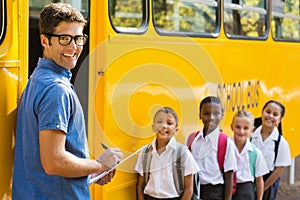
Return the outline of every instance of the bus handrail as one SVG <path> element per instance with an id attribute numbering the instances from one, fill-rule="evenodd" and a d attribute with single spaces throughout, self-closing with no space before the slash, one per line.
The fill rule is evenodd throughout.
<path id="1" fill-rule="evenodd" d="M 216 7 L 218 6 L 218 3 L 216 1 L 212 0 L 181 0 L 181 2 L 186 3 L 192 3 L 201 4 L 209 6 Z"/>
<path id="2" fill-rule="evenodd" d="M 224 8 L 233 9 L 231 10 L 246 11 L 251 11 L 261 14 L 266 15 L 267 13 L 266 9 L 257 7 L 242 5 L 228 3 L 224 3 Z"/>
<path id="3" fill-rule="evenodd" d="M 289 13 L 285 13 L 273 11 L 272 14 L 272 16 L 283 18 L 287 18 L 296 20 L 300 20 L 300 16 L 298 15 L 293 14 Z"/>

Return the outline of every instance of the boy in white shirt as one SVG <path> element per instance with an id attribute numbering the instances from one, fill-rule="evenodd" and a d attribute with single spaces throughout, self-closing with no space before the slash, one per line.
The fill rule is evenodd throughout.
<path id="1" fill-rule="evenodd" d="M 221 172 L 218 160 L 218 153 L 219 147 L 218 143 L 220 135 L 224 135 L 219 128 L 219 124 L 223 116 L 223 109 L 222 104 L 219 98 L 212 96 L 208 96 L 201 101 L 200 106 L 200 112 L 199 116 L 203 123 L 204 127 L 202 130 L 197 133 L 191 144 L 189 144 L 190 138 L 194 133 L 190 135 L 187 141 L 189 147 L 200 169 L 199 173 L 200 187 L 200 199 L 207 200 L 231 200 L 232 196 L 233 182 L 233 172 L 237 169 L 234 151 L 234 143 L 226 136 L 225 140 L 227 144 L 224 158 L 224 164 L 220 167 L 224 169 Z"/>
<path id="2" fill-rule="evenodd" d="M 137 200 L 157 200 L 161 199 L 178 200 L 190 200 L 193 193 L 193 174 L 197 173 L 199 170 L 198 166 L 189 150 L 183 145 L 177 142 L 174 135 L 178 130 L 178 118 L 176 113 L 170 107 L 163 107 L 157 111 L 154 117 L 154 122 L 152 126 L 153 131 L 156 133 L 156 139 L 142 151 L 138 158 L 135 169 L 138 173 L 137 192 Z"/>

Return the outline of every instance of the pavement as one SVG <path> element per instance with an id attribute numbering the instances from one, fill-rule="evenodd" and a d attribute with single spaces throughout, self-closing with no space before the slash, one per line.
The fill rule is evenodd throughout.
<path id="1" fill-rule="evenodd" d="M 281 182 L 279 190 L 277 196 L 277 200 L 300 200 L 300 181 L 298 181 L 291 185 L 286 182 Z"/>
<path id="2" fill-rule="evenodd" d="M 295 177 L 294 184 L 289 184 L 289 171 L 290 171 L 289 167 L 285 169 L 283 175 L 282 175 L 280 184 L 279 189 L 276 200 L 300 200 L 300 155 L 298 155 L 295 159 Z"/>

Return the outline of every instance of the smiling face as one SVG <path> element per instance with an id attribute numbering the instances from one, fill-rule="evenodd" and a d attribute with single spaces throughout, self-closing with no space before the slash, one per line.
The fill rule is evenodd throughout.
<path id="1" fill-rule="evenodd" d="M 222 105 L 218 103 L 212 102 L 210 103 L 206 103 L 202 105 L 200 113 L 200 119 L 202 120 L 204 127 L 204 131 L 205 135 L 208 134 L 218 127 L 219 124 L 223 117 L 223 112 Z"/>
<path id="2" fill-rule="evenodd" d="M 275 103 L 268 103 L 265 107 L 262 112 L 262 126 L 264 127 L 273 129 L 274 127 L 278 125 L 281 120 L 282 116 L 281 117 L 282 109 L 279 105 L 278 105 Z"/>
<path id="3" fill-rule="evenodd" d="M 176 119 L 173 114 L 169 113 L 167 113 L 160 111 L 162 112 L 157 113 L 155 117 L 154 122 L 152 126 L 152 130 L 156 133 L 157 139 L 159 141 L 161 141 L 168 142 L 177 131 L 178 131 Z"/>
<path id="4" fill-rule="evenodd" d="M 246 117 L 242 117 L 236 116 L 233 120 L 231 126 L 232 129 L 234 133 L 234 140 L 239 143 L 246 143 L 247 140 L 252 132 L 254 128 L 253 124 L 253 120 L 250 119 Z"/>
<path id="5" fill-rule="evenodd" d="M 78 59 L 82 51 L 83 47 L 84 46 L 80 46 L 76 45 L 74 40 L 72 40 L 72 41 L 69 45 L 65 46 L 59 44 L 59 38 L 57 37 L 52 37 L 48 38 L 47 36 L 43 35 L 41 35 L 41 43 L 44 48 L 43 57 L 53 61 L 58 65 L 66 69 L 71 69 L 75 67 Z M 83 23 L 75 22 L 64 22 L 64 21 L 59 23 L 55 30 L 53 34 L 61 35 L 59 34 L 65 34 L 73 36 L 78 35 L 82 35 L 83 33 L 84 24 Z"/>

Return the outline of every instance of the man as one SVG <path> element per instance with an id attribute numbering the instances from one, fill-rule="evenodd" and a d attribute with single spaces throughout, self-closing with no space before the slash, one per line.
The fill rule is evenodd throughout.
<path id="1" fill-rule="evenodd" d="M 86 22 L 81 13 L 68 4 L 57 3 L 46 6 L 42 11 L 40 15 L 40 37 L 43 50 L 43 58 L 40 58 L 37 67 L 30 78 L 21 98 L 18 111 L 14 167 L 13 188 L 13 199 L 34 199 L 73 199 L 90 199 L 89 188 L 89 183 L 90 175 L 94 176 L 116 165 L 122 159 L 122 154 L 119 149 L 112 148 L 107 150 L 95 160 L 90 160 L 88 150 L 84 118 L 81 105 L 70 81 L 71 75 L 70 70 L 75 67 L 77 61 L 87 40 L 87 36 L 82 33 Z M 115 173 L 111 172 L 97 183 L 101 185 L 108 183 Z"/>

